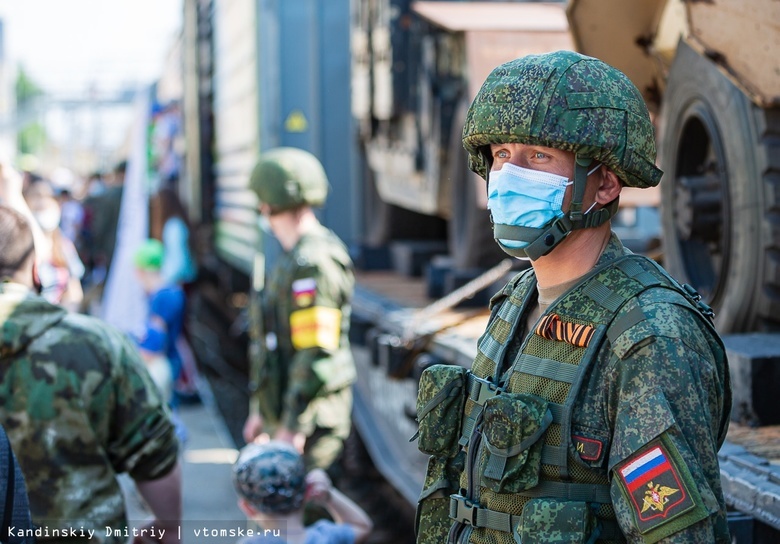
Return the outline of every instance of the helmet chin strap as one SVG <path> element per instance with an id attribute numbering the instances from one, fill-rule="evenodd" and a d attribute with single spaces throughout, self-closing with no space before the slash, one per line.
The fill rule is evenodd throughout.
<path id="1" fill-rule="evenodd" d="M 618 210 L 618 197 L 599 210 L 582 212 L 582 205 L 588 176 L 601 166 L 601 163 L 589 171 L 593 159 L 576 155 L 575 160 L 575 167 L 572 199 L 567 214 L 554 220 L 545 227 L 537 228 L 500 224 L 494 224 L 494 237 L 502 249 L 510 255 L 521 258 L 528 258 L 535 260 L 548 254 L 574 230 L 597 227 L 608 221 Z M 528 242 L 527 246 L 523 248 L 511 248 L 501 243 L 500 239 Z"/>

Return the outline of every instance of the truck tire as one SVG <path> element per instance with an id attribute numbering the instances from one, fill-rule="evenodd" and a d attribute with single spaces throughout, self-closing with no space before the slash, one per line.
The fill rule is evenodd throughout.
<path id="1" fill-rule="evenodd" d="M 664 263 L 671 274 L 682 282 L 691 284 L 716 311 L 715 324 L 721 333 L 767 330 L 780 330 L 780 109 L 763 109 L 754 105 L 745 94 L 720 72 L 714 63 L 682 42 L 670 70 L 659 119 L 659 164 L 665 173 L 661 184 Z"/>
<path id="2" fill-rule="evenodd" d="M 451 215 L 448 226 L 448 248 L 455 270 L 484 269 L 492 267 L 506 257 L 494 239 L 489 213 L 485 207 L 480 205 L 478 191 L 487 191 L 484 180 L 477 180 L 468 167 L 468 155 L 463 147 L 461 135 L 468 105 L 465 101 L 461 101 L 455 112 L 455 118 L 448 148 L 448 176 L 451 181 L 450 193 L 451 201 Z"/>

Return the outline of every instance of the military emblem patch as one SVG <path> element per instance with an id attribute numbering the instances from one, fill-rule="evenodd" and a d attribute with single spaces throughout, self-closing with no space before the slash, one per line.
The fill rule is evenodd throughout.
<path id="1" fill-rule="evenodd" d="M 316 280 L 313 278 L 305 278 L 296 280 L 292 284 L 292 294 L 295 305 L 299 307 L 308 307 L 313 303 L 316 292 Z"/>
<path id="2" fill-rule="evenodd" d="M 662 444 L 658 444 L 636 457 L 631 458 L 626 465 L 618 469 L 619 478 L 630 498 L 639 529 L 643 534 L 664 523 L 688 511 L 696 505 L 688 487 L 673 459 Z"/>

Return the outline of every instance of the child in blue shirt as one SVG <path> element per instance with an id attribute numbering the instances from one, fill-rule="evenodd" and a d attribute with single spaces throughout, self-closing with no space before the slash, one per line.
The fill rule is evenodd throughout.
<path id="1" fill-rule="evenodd" d="M 160 271 L 165 258 L 163 244 L 155 239 L 147 239 L 134 253 L 134 263 L 138 280 L 148 297 L 148 312 L 144 334 L 136 342 L 152 378 L 158 386 L 173 412 L 172 416 L 177 429 L 177 434 L 182 444 L 186 439 L 186 431 L 176 412 L 176 398 L 173 394 L 173 385 L 181 371 L 182 360 L 177 347 L 177 340 L 182 331 L 185 315 L 185 294 L 180 284 L 167 282 Z"/>

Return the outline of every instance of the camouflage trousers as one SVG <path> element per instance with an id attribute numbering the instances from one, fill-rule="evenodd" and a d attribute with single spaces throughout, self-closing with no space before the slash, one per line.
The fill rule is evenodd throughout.
<path id="1" fill-rule="evenodd" d="M 303 452 L 306 469 L 321 468 L 329 472 L 334 469 L 344 447 L 344 442 L 350 433 L 351 423 L 352 391 L 350 386 L 330 394 L 327 403 L 328 413 L 317 417 L 318 424 L 307 438 Z"/>

